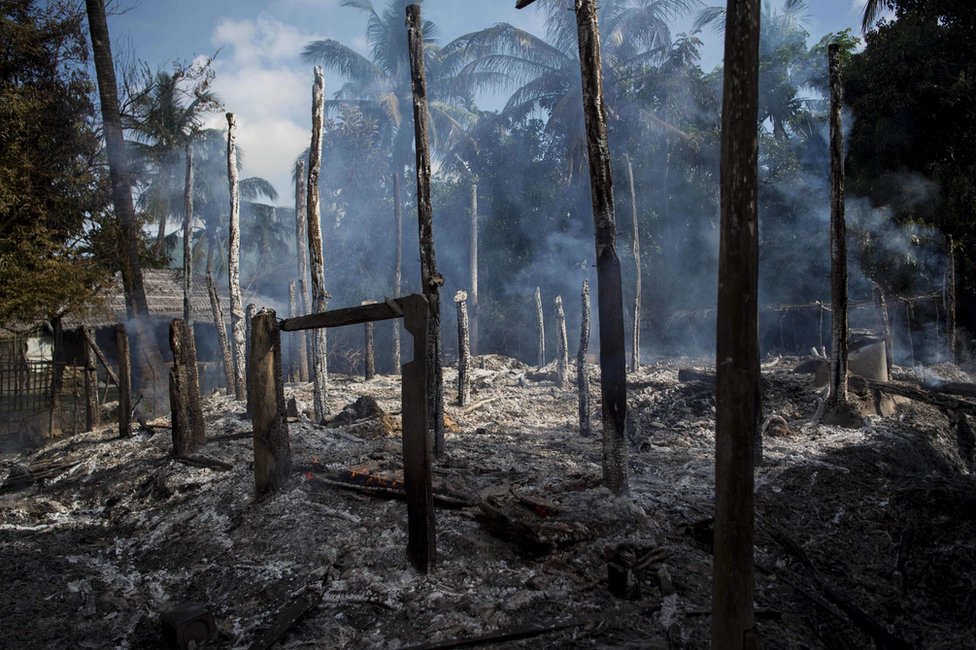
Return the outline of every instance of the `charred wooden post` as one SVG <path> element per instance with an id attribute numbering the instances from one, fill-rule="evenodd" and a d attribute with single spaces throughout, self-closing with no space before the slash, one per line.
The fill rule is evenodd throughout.
<path id="1" fill-rule="evenodd" d="M 312 357 L 314 350 L 315 343 L 314 336 L 309 336 L 303 331 L 299 333 L 303 352 L 300 357 L 299 364 L 300 380 L 304 382 L 311 381 L 311 374 L 312 370 L 309 365 L 309 361 Z M 310 313 L 309 303 L 308 284 L 305 278 L 300 278 L 298 284 L 299 291 L 302 297 L 303 309 L 303 313 Z"/>
<path id="2" fill-rule="evenodd" d="M 947 261 L 946 272 L 946 292 L 945 299 L 947 359 L 954 362 L 956 358 L 956 345 L 957 341 L 956 326 L 957 276 L 956 269 L 954 240 L 952 235 L 946 235 L 946 257 Z"/>
<path id="3" fill-rule="evenodd" d="M 568 341 L 565 315 L 561 296 L 556 296 L 554 301 L 556 318 L 556 324 L 558 340 L 557 363 L 557 382 L 560 387 L 568 387 L 569 383 L 569 364 Z"/>
<path id="4" fill-rule="evenodd" d="M 830 241 L 831 263 L 831 361 L 830 394 L 828 408 L 830 418 L 840 424 L 846 423 L 851 410 L 848 401 L 847 371 L 848 367 L 848 293 L 844 180 L 842 117 L 842 93 L 839 44 L 834 43 L 828 47 L 830 90 L 830 139 L 831 195 Z"/>
<path id="5" fill-rule="evenodd" d="M 245 331 L 245 349 L 249 351 L 251 347 L 252 327 L 252 321 L 257 312 L 256 306 L 252 303 L 246 306 Z M 251 372 L 250 357 L 251 356 L 247 355 L 245 365 L 245 378 L 249 377 Z M 250 396 L 247 394 L 246 409 L 246 413 L 250 415 L 251 409 Z"/>
<path id="6" fill-rule="evenodd" d="M 169 338 L 173 356 L 173 364 L 169 376 L 169 385 L 173 447 L 173 455 L 178 458 L 187 457 L 204 442 L 205 434 L 203 416 L 196 370 L 196 356 L 194 340 L 186 323 L 180 319 L 175 319 L 170 322 Z"/>
<path id="7" fill-rule="evenodd" d="M 298 368 L 301 349 L 299 333 L 293 333 L 289 338 L 288 381 L 293 382 L 299 381 L 299 373 Z M 289 317 L 293 318 L 297 316 L 296 284 L 294 280 L 289 283 Z"/>
<path id="8" fill-rule="evenodd" d="M 402 306 L 405 329 L 413 336 L 413 360 L 403 365 L 401 400 L 404 480 L 408 511 L 408 558 L 416 569 L 424 573 L 432 571 L 436 561 L 436 544 L 431 461 L 431 447 L 428 439 L 430 411 L 428 389 L 430 385 L 429 377 L 435 369 L 430 366 L 429 347 L 427 339 L 430 332 L 429 319 L 429 305 L 422 295 L 411 295 L 398 302 Z"/>
<path id="9" fill-rule="evenodd" d="M 459 405 L 463 406 L 468 403 L 470 396 L 470 379 L 471 357 L 469 342 L 469 323 L 468 312 L 466 303 L 468 295 L 462 290 L 458 290 L 454 298 L 457 309 L 458 337 L 458 395 L 457 399 Z"/>
<path id="10" fill-rule="evenodd" d="M 61 435 L 61 420 L 63 380 L 65 363 L 65 359 L 62 322 L 60 318 L 55 318 L 51 320 L 54 341 L 52 374 L 49 398 L 49 412 L 48 437 L 53 438 Z"/>
<path id="11" fill-rule="evenodd" d="M 183 278 L 184 282 L 183 311 L 183 319 L 192 334 L 193 330 L 193 320 L 191 304 L 191 298 L 193 286 L 192 269 L 192 233 L 193 211 L 193 187 L 194 183 L 193 160 L 193 150 L 192 143 L 188 142 L 185 147 L 185 161 L 184 207 L 183 230 Z"/>
<path id="12" fill-rule="evenodd" d="M 429 142 L 429 117 L 426 78 L 424 62 L 424 45 L 420 5 L 410 4 L 406 9 L 408 45 L 411 71 L 411 81 L 414 117 L 417 185 L 417 198 L 421 267 L 423 293 L 428 302 L 430 330 L 427 337 L 428 348 L 427 353 L 430 368 L 428 396 L 431 401 L 431 414 L 434 436 L 434 455 L 439 456 L 444 453 L 443 385 L 440 355 L 440 302 L 439 289 L 445 280 L 437 271 L 432 225 L 432 214 L 430 180 L 431 174 L 431 158 Z"/>
<path id="13" fill-rule="evenodd" d="M 721 162 L 721 232 L 719 270 L 717 350 L 715 510 L 711 638 L 713 648 L 745 649 L 757 647 L 753 607 L 754 481 L 753 468 L 755 436 L 759 429 L 758 265 L 757 184 L 758 145 L 757 140 L 760 0 L 730 0 L 727 9 L 725 40 Z"/>
<path id="14" fill-rule="evenodd" d="M 97 344 L 90 328 L 83 328 L 82 332 L 85 340 L 85 345 L 90 347 L 96 358 L 102 365 L 111 381 L 117 386 L 119 386 L 119 378 L 117 374 L 111 367 L 108 362 L 107 358 L 104 353 Z"/>
<path id="15" fill-rule="evenodd" d="M 545 343 L 544 316 L 542 302 L 541 291 L 540 287 L 536 287 L 535 294 L 536 317 L 537 329 L 537 341 L 538 359 L 537 364 L 540 369 L 546 364 Z"/>
<path id="16" fill-rule="evenodd" d="M 375 377 L 376 372 L 375 365 L 374 336 L 374 326 L 372 321 L 364 323 L 364 344 L 365 348 L 364 369 L 364 379 L 367 381 Z M 376 304 L 375 301 L 366 300 L 361 303 L 363 305 Z"/>
<path id="17" fill-rule="evenodd" d="M 280 490 L 285 484 L 291 469 L 291 457 L 282 374 L 279 324 L 274 311 L 264 308 L 253 318 L 250 354 L 251 372 L 248 383 L 248 391 L 252 409 L 255 489 L 258 497 Z"/>
<path id="18" fill-rule="evenodd" d="M 300 292 L 300 304 L 302 312 L 306 314 L 310 312 L 309 300 L 306 283 L 308 277 L 308 238 L 306 233 L 307 215 L 307 197 L 305 161 L 301 158 L 296 165 L 295 211 L 296 219 L 296 252 L 298 280 L 297 288 Z M 309 378 L 308 359 L 308 343 L 305 330 L 292 335 L 294 354 L 292 364 L 295 374 L 292 381 L 306 382 Z M 291 315 L 297 315 L 297 303 L 295 309 Z"/>
<path id="19" fill-rule="evenodd" d="M 889 377 L 893 370 L 893 340 L 889 314 L 886 297 L 884 290 L 878 282 L 873 283 L 874 292 L 874 296 L 879 317 L 882 333 L 885 343 L 886 365 Z"/>
<path id="20" fill-rule="evenodd" d="M 82 328 L 85 341 L 84 346 L 85 373 L 86 417 L 85 421 L 86 431 L 92 431 L 98 423 L 98 388 L 95 351 L 89 341 L 93 340 L 90 327 L 84 326 Z"/>
<path id="21" fill-rule="evenodd" d="M 630 195 L 632 223 L 632 250 L 635 267 L 635 278 L 632 343 L 631 372 L 637 372 L 640 367 L 640 333 L 642 277 L 638 212 L 632 162 L 629 155 L 626 157 L 628 180 Z"/>
<path id="22" fill-rule="evenodd" d="M 624 322 L 620 264 L 615 245 L 616 231 L 606 110 L 603 95 L 599 34 L 595 0 L 575 0 L 584 107 L 594 223 L 597 271 L 600 339 L 601 390 L 603 409 L 603 470 L 606 486 L 616 494 L 627 494 L 627 450 L 625 438 L 626 404 L 626 356 L 624 342 Z"/>
<path id="23" fill-rule="evenodd" d="M 118 411 L 119 417 L 119 435 L 124 438 L 131 437 L 132 433 L 131 421 L 132 413 L 132 402 L 131 369 L 128 339 L 125 325 L 116 325 L 116 340 L 118 351 L 118 359 L 119 367 L 118 371 L 119 401 Z"/>
<path id="24" fill-rule="evenodd" d="M 589 388 L 586 358 L 590 334 L 590 293 L 588 280 L 583 280 L 581 295 L 582 309 L 580 343 L 577 356 L 577 378 L 579 405 L 579 431 L 581 436 L 589 436 L 591 432 L 590 425 Z"/>
<path id="25" fill-rule="evenodd" d="M 470 292 L 471 303 L 470 316 L 470 355 L 477 355 L 479 351 L 479 308 L 478 265 L 478 184 L 473 182 L 471 192 L 471 214 L 469 242 L 470 254 L 469 264 Z"/>
<path id="26" fill-rule="evenodd" d="M 307 211 L 309 246 L 312 286 L 312 302 L 315 312 L 325 312 L 328 307 L 328 294 L 325 289 L 324 270 L 324 255 L 321 232 L 319 177 L 321 169 L 321 159 L 324 116 L 324 73 L 321 66 L 315 66 L 314 76 L 312 112 L 312 130 L 309 160 L 307 195 Z M 312 360 L 314 417 L 317 422 L 323 422 L 328 412 L 327 392 L 328 388 L 327 337 L 325 329 L 318 329 L 313 333 L 314 349 Z"/>
<path id="27" fill-rule="evenodd" d="M 394 225 L 396 236 L 395 264 L 394 269 L 393 296 L 399 296 L 401 291 L 403 237 L 402 221 L 402 206 L 400 182 L 400 174 L 396 172 L 392 173 L 394 208 Z M 392 324 L 393 337 L 392 342 L 392 362 L 394 371 L 399 370 L 401 363 L 401 325 L 399 320 L 394 320 Z"/>
<path id="28" fill-rule="evenodd" d="M 233 358 L 228 338 L 227 331 L 219 296 L 212 273 L 208 270 L 207 277 L 208 291 L 210 300 L 212 317 L 220 345 L 226 384 L 226 393 L 232 394 L 235 380 L 234 373 Z"/>
<path id="29" fill-rule="evenodd" d="M 235 399 L 239 401 L 246 399 L 245 366 L 245 315 L 240 286 L 240 209 L 236 143 L 236 120 L 233 113 L 228 112 L 226 116 L 228 124 L 227 147 L 227 166 L 230 197 L 230 219 L 228 233 L 228 274 L 232 337 L 233 343 L 232 347 L 234 364 L 234 381 L 233 386 Z"/>

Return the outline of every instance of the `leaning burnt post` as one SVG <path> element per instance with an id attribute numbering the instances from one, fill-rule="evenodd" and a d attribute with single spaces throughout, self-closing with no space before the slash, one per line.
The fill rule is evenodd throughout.
<path id="1" fill-rule="evenodd" d="M 831 262 L 831 338 L 830 393 L 826 415 L 827 421 L 840 425 L 860 426 L 860 419 L 853 411 L 848 401 L 848 288 L 847 267 L 842 118 L 842 93 L 839 44 L 834 43 L 828 47 L 830 88 L 830 144 L 831 190 L 830 244 Z"/>
<path id="2" fill-rule="evenodd" d="M 180 319 L 175 319 L 170 322 L 169 338 L 173 356 L 173 365 L 170 370 L 169 385 L 173 447 L 173 455 L 178 458 L 187 457 L 204 442 L 205 437 L 203 416 L 196 370 L 196 356 L 194 340 L 186 323 Z"/>
<path id="3" fill-rule="evenodd" d="M 118 324 L 115 329 L 118 354 L 119 404 L 118 408 L 119 422 L 119 435 L 123 438 L 131 437 L 132 433 L 131 420 L 132 413 L 131 384 L 131 367 L 128 340 L 125 325 Z"/>
<path id="4" fill-rule="evenodd" d="M 240 205 L 236 147 L 236 120 L 233 113 L 229 112 L 225 115 L 228 123 L 227 146 L 227 165 L 230 200 L 230 216 L 228 234 L 229 251 L 227 260 L 234 369 L 234 378 L 233 387 L 235 399 L 239 401 L 246 399 L 245 366 L 245 314 L 240 285 Z"/>
<path id="5" fill-rule="evenodd" d="M 462 406 L 466 405 L 470 396 L 470 380 L 471 358 L 469 339 L 469 321 L 466 301 L 468 296 L 463 290 L 458 290 L 454 298 L 457 309 L 458 337 L 458 365 L 457 369 L 458 377 L 458 404 Z"/>
<path id="6" fill-rule="evenodd" d="M 890 377 L 893 369 L 893 340 L 890 322 L 890 319 L 885 292 L 880 283 L 873 282 L 875 304 L 879 315 L 880 324 L 885 343 L 886 363 L 888 376 Z"/>
<path id="7" fill-rule="evenodd" d="M 565 315 L 561 296 L 556 296 L 554 301 L 556 318 L 556 324 L 558 340 L 557 363 L 557 382 L 560 387 L 568 387 L 569 383 L 569 364 L 568 341 Z"/>
<path id="8" fill-rule="evenodd" d="M 325 289 L 324 272 L 324 256 L 321 232 L 319 177 L 321 169 L 321 159 L 324 116 L 324 72 L 320 65 L 314 67 L 314 77 L 312 113 L 312 130 L 309 160 L 307 195 L 307 218 L 312 288 L 312 306 L 315 312 L 323 312 L 327 310 L 329 297 Z M 317 329 L 313 334 L 313 348 L 312 363 L 314 415 L 316 422 L 322 423 L 328 412 L 328 395 L 327 338 L 325 329 Z"/>
<path id="9" fill-rule="evenodd" d="M 367 381 L 375 377 L 376 372 L 375 367 L 374 332 L 374 326 L 372 321 L 364 323 L 364 344 L 365 348 L 364 369 L 364 379 Z M 364 305 L 376 304 L 376 301 L 367 300 L 360 303 Z"/>
<path id="10" fill-rule="evenodd" d="M 630 369 L 632 373 L 640 370 L 640 330 L 641 308 L 641 283 L 642 277 L 638 212 L 632 162 L 629 155 L 626 157 L 628 180 L 630 195 L 632 223 L 632 250 L 635 267 L 635 274 L 632 340 L 632 351 Z"/>
<path id="11" fill-rule="evenodd" d="M 753 470 L 755 436 L 759 428 L 758 263 L 757 169 L 758 151 L 757 137 L 760 0 L 730 0 L 727 9 L 725 40 L 721 160 L 721 225 L 717 316 L 715 508 L 711 631 L 712 648 L 744 649 L 756 647 L 758 642 L 754 628 L 753 597 L 754 479 Z"/>
<path id="12" fill-rule="evenodd" d="M 581 296 L 582 309 L 580 342 L 577 357 L 577 379 L 579 403 L 579 430 L 581 436 L 590 436 L 590 423 L 589 390 L 586 356 L 589 343 L 590 331 L 590 293 L 588 280 L 583 280 Z"/>
<path id="13" fill-rule="evenodd" d="M 92 329 L 83 325 L 85 372 L 86 418 L 86 431 L 92 431 L 98 423 L 98 386 L 96 368 L 96 357 L 94 348 L 89 341 L 93 341 Z"/>
<path id="14" fill-rule="evenodd" d="M 431 371 L 428 377 L 430 384 L 428 388 L 434 436 L 434 454 L 439 457 L 444 453 L 443 384 L 440 357 L 440 306 L 439 289 L 445 279 L 437 272 L 432 226 L 432 213 L 430 184 L 431 172 L 431 158 L 429 142 L 429 117 L 421 14 L 419 5 L 412 4 L 406 7 L 408 45 L 411 70 L 411 81 L 414 117 L 417 185 L 417 202 L 422 282 L 422 291 L 428 303 L 429 315 L 429 327 L 427 356 Z"/>
<path id="15" fill-rule="evenodd" d="M 478 273 L 478 184 L 473 182 L 471 190 L 471 207 L 469 241 L 470 256 L 469 263 L 470 293 L 471 302 L 470 317 L 470 353 L 476 356 L 479 352 L 479 298 Z"/>
<path id="16" fill-rule="evenodd" d="M 227 331 L 219 296 L 212 272 L 208 270 L 206 277 L 211 308 L 211 312 L 220 347 L 224 371 L 227 393 L 232 394 L 235 379 L 234 374 L 233 358 L 228 339 Z"/>
<path id="17" fill-rule="evenodd" d="M 598 306 L 600 337 L 601 390 L 603 409 L 603 466 L 604 482 L 612 492 L 619 495 L 627 493 L 627 450 L 625 438 L 626 404 L 626 357 L 624 339 L 624 321 L 620 263 L 615 246 L 616 231 L 606 110 L 603 95 L 599 34 L 595 0 L 575 0 L 584 107 L 594 223 L 598 289 Z"/>
<path id="18" fill-rule="evenodd" d="M 538 357 L 537 364 L 539 368 L 544 367 L 546 360 L 545 343 L 544 317 L 541 293 L 541 289 L 536 286 L 535 295 L 536 318 L 537 328 L 537 343 Z"/>
<path id="19" fill-rule="evenodd" d="M 291 457 L 282 374 L 280 332 L 275 312 L 265 307 L 253 318 L 251 347 L 249 354 L 251 372 L 248 378 L 248 393 L 252 408 L 255 490 L 259 497 L 279 490 L 284 486 L 291 469 Z"/>
<path id="20" fill-rule="evenodd" d="M 402 263 L 403 238 L 402 219 L 402 205 L 400 185 L 400 175 L 396 172 L 392 174 L 394 207 L 394 226 L 396 235 L 395 246 L 396 246 L 394 268 L 393 296 L 399 296 L 401 289 Z M 399 320 L 394 320 L 392 324 L 392 361 L 394 372 L 401 366 L 401 325 Z"/>

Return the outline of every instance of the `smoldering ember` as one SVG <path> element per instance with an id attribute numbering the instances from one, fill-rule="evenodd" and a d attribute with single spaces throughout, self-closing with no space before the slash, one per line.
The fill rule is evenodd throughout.
<path id="1" fill-rule="evenodd" d="M 732 0 L 718 7 L 691 0 L 520 0 L 504 4 L 351 0 L 335 3 L 205 3 L 112 5 L 101 0 L 0 0 L 0 375 L 0 647 L 21 648 L 837 648 L 976 648 L 976 345 L 976 230 L 971 217 L 976 163 L 976 5 L 938 0 L 867 0 L 854 16 L 848 0 Z M 187 58 L 140 62 L 161 44 Z M 192 40 L 213 24 L 205 45 Z"/>

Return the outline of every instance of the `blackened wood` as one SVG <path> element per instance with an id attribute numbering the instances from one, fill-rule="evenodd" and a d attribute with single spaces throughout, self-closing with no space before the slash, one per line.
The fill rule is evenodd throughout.
<path id="1" fill-rule="evenodd" d="M 600 339 L 601 392 L 603 409 L 603 471 L 605 484 L 615 494 L 627 494 L 627 448 L 625 439 L 626 403 L 626 358 L 624 338 L 624 321 L 620 263 L 615 246 L 616 230 L 606 110 L 603 95 L 600 43 L 595 0 L 575 0 L 582 84 L 595 238 L 598 290 L 598 307 Z"/>
<path id="2" fill-rule="evenodd" d="M 111 381 L 117 386 L 119 385 L 119 379 L 117 374 L 109 364 L 107 358 L 102 350 L 97 344 L 90 328 L 82 329 L 85 340 L 85 344 L 92 349 L 97 359 L 102 365 Z"/>
<path id="3" fill-rule="evenodd" d="M 301 380 L 306 382 L 311 381 L 312 368 L 310 366 L 310 361 L 314 353 L 315 342 L 314 337 L 303 333 L 301 339 L 304 343 L 304 355 L 300 362 L 300 372 L 303 374 Z M 308 283 L 305 278 L 301 278 L 298 284 L 300 293 L 303 300 L 303 314 L 308 314 L 313 312 L 310 308 L 308 295 Z"/>
<path id="4" fill-rule="evenodd" d="M 956 344 L 957 340 L 956 325 L 957 279 L 955 257 L 955 247 L 953 235 L 946 235 L 946 255 L 947 269 L 945 309 L 946 313 L 946 334 L 948 359 L 954 362 L 956 358 Z"/>
<path id="5" fill-rule="evenodd" d="M 364 345 L 365 349 L 364 368 L 364 379 L 369 380 L 376 376 L 375 364 L 374 335 L 374 326 L 372 321 L 364 323 Z M 364 305 L 373 304 L 373 301 L 364 301 L 360 304 Z"/>
<path id="6" fill-rule="evenodd" d="M 586 358 L 590 335 L 590 293 L 588 280 L 584 280 L 582 284 L 581 299 L 581 325 L 580 342 L 577 355 L 577 376 L 578 398 L 579 431 L 581 436 L 589 436 L 591 432 L 590 423 L 589 388 Z"/>
<path id="7" fill-rule="evenodd" d="M 474 182 L 471 189 L 471 207 L 469 241 L 470 256 L 469 260 L 470 300 L 471 300 L 469 325 L 470 355 L 477 355 L 479 351 L 479 313 L 478 258 L 478 185 Z"/>
<path id="8" fill-rule="evenodd" d="M 881 285 L 877 282 L 873 283 L 874 291 L 874 296 L 878 313 L 883 337 L 885 342 L 886 364 L 889 377 L 893 371 L 893 340 L 889 314 L 885 292 Z"/>
<path id="9" fill-rule="evenodd" d="M 169 375 L 169 384 L 173 447 L 173 456 L 184 457 L 191 455 L 205 440 L 205 431 L 196 368 L 196 356 L 194 340 L 186 323 L 180 319 L 175 319 L 170 322 L 169 337 L 173 358 L 173 363 Z"/>
<path id="10" fill-rule="evenodd" d="M 753 574 L 754 503 L 753 453 L 756 433 L 759 429 L 758 263 L 757 164 L 758 85 L 760 0 L 730 0 L 727 9 L 725 40 L 721 162 L 721 222 L 717 330 L 716 449 L 715 508 L 711 637 L 713 648 L 737 649 L 754 647 Z"/>
<path id="11" fill-rule="evenodd" d="M 252 370 L 248 383 L 248 392 L 252 407 L 251 416 L 253 430 L 255 491 L 259 497 L 284 488 L 291 466 L 291 458 L 281 361 L 280 334 L 275 311 L 263 308 L 253 319 L 251 348 L 249 356 Z"/>
<path id="12" fill-rule="evenodd" d="M 848 345 L 848 295 L 844 182 L 843 136 L 842 129 L 842 93 L 839 44 L 829 44 L 828 54 L 830 89 L 830 151 L 831 197 L 830 238 L 831 270 L 831 353 L 829 410 L 836 413 L 847 409 L 848 392 L 847 387 Z"/>
<path id="13" fill-rule="evenodd" d="M 252 325 L 252 321 L 257 312 L 257 308 L 252 302 L 246 306 L 245 331 L 245 350 L 251 350 Z M 250 376 L 251 369 L 250 362 L 250 355 L 246 355 L 245 370 L 245 379 Z M 248 393 L 246 405 L 246 413 L 250 414 L 251 410 L 250 397 Z"/>
<path id="14" fill-rule="evenodd" d="M 193 331 L 193 321 L 191 300 L 193 285 L 192 262 L 192 233 L 193 211 L 193 187 L 194 183 L 193 166 L 193 150 L 192 143 L 187 143 L 185 147 L 185 157 L 186 163 L 184 193 L 183 244 L 183 273 L 184 277 L 183 318 L 191 332 Z"/>
<path id="15" fill-rule="evenodd" d="M 312 307 L 317 312 L 326 312 L 328 303 L 328 294 L 325 289 L 324 268 L 324 255 L 321 231 L 320 198 L 319 180 L 321 168 L 321 160 L 324 117 L 324 73 L 321 66 L 315 66 L 314 71 L 311 144 L 309 154 L 309 161 L 307 195 L 307 211 L 309 248 L 312 288 Z M 317 422 L 323 422 L 328 412 L 328 389 L 327 336 L 325 330 L 319 329 L 313 335 L 313 350 L 312 361 L 314 417 Z"/>
<path id="16" fill-rule="evenodd" d="M 300 373 L 298 368 L 299 364 L 299 358 L 302 353 L 302 348 L 300 338 L 304 335 L 303 331 L 292 334 L 289 338 L 289 350 L 288 379 L 291 383 L 299 381 Z M 296 287 L 296 282 L 292 280 L 289 284 L 289 317 L 294 318 L 298 316 L 297 310 Z"/>
<path id="17" fill-rule="evenodd" d="M 628 181 L 630 196 L 632 224 L 632 252 L 635 266 L 634 287 L 633 326 L 632 335 L 632 350 L 630 370 L 635 373 L 640 367 L 640 333 L 642 277 L 638 211 L 632 162 L 629 155 L 626 158 Z"/>
<path id="18" fill-rule="evenodd" d="M 54 342 L 52 372 L 49 397 L 49 408 L 48 437 L 53 438 L 61 435 L 61 421 L 63 378 L 66 357 L 64 347 L 62 319 L 54 317 L 51 321 Z"/>
<path id="19" fill-rule="evenodd" d="M 85 372 L 86 418 L 86 431 L 92 431 L 98 423 L 98 386 L 96 368 L 96 359 L 94 350 L 88 342 L 93 339 L 90 327 L 82 326 L 85 342 L 84 346 Z"/>
<path id="20" fill-rule="evenodd" d="M 118 411 L 119 419 L 119 435 L 124 438 L 131 437 L 132 433 L 131 421 L 132 413 L 132 394 L 130 357 L 128 340 L 126 328 L 122 325 L 116 325 L 116 339 L 119 367 L 118 371 L 119 403 Z"/>
<path id="21" fill-rule="evenodd" d="M 395 245 L 395 258 L 393 292 L 393 296 L 399 296 L 401 289 L 403 237 L 402 220 L 402 204 L 400 182 L 400 174 L 396 172 L 392 174 L 394 207 L 394 224 L 396 236 Z M 394 372 L 399 370 L 401 363 L 401 322 L 395 321 L 392 328 L 393 334 L 392 363 Z"/>
<path id="22" fill-rule="evenodd" d="M 220 347 L 224 371 L 227 394 L 232 393 L 235 380 L 232 354 L 228 338 L 227 331 L 219 296 L 212 273 L 208 269 L 207 278 L 208 292 L 210 300 L 212 316 Z"/>
<path id="23" fill-rule="evenodd" d="M 431 157 L 429 141 L 429 118 L 421 12 L 419 4 L 411 4 L 406 7 L 408 44 L 411 72 L 411 82 L 414 118 L 417 186 L 417 199 L 422 285 L 422 291 L 428 303 L 430 332 L 427 337 L 428 349 L 426 353 L 430 367 L 428 393 L 434 436 L 433 442 L 435 455 L 440 456 L 444 451 L 443 384 L 440 357 L 440 303 L 439 288 L 445 281 L 437 270 L 432 224 L 432 213 L 430 179 L 431 175 Z"/>
<path id="24" fill-rule="evenodd" d="M 401 398 L 404 481 L 408 510 L 408 542 L 407 555 L 412 565 L 418 570 L 425 573 L 433 570 L 436 559 L 435 524 L 432 488 L 431 447 L 429 436 L 429 375 L 433 372 L 428 354 L 429 306 L 422 295 L 412 295 L 397 301 L 402 307 L 405 328 L 413 337 L 413 360 L 403 365 Z"/>
<path id="25" fill-rule="evenodd" d="M 561 296 L 557 296 L 554 300 L 554 304 L 556 319 L 556 327 L 558 340 L 557 355 L 557 382 L 560 387 L 568 387 L 569 383 L 569 363 L 568 340 L 566 328 L 566 320 Z"/>
<path id="26" fill-rule="evenodd" d="M 296 168 L 295 211 L 296 219 L 296 252 L 298 279 L 296 290 L 300 292 L 300 305 L 303 315 L 311 312 L 307 290 L 309 241 L 307 235 L 307 204 L 306 169 L 304 159 L 299 159 Z M 292 336 L 295 351 L 294 358 L 295 374 L 293 381 L 305 382 L 309 380 L 308 353 L 309 344 L 305 332 L 301 332 Z M 299 314 L 294 309 L 289 315 L 293 318 Z"/>
<path id="27" fill-rule="evenodd" d="M 454 299 L 457 309 L 458 337 L 458 364 L 457 368 L 458 378 L 458 395 L 457 400 L 459 405 L 463 406 L 468 403 L 470 396 L 470 384 L 471 356 L 469 340 L 469 321 L 466 301 L 468 296 L 466 292 L 459 290 L 455 295 Z"/>
<path id="28" fill-rule="evenodd" d="M 542 300 L 540 287 L 536 287 L 535 294 L 536 319 L 537 329 L 537 352 L 538 350 L 537 364 L 540 369 L 546 364 L 545 343 L 544 316 Z"/>
<path id="29" fill-rule="evenodd" d="M 281 326 L 282 331 L 295 331 L 320 328 L 329 328 L 399 318 L 403 316 L 403 306 L 408 297 L 395 299 L 389 303 L 374 303 L 348 308 L 330 310 L 325 312 L 312 314 L 282 321 Z"/>
<path id="30" fill-rule="evenodd" d="M 976 403 L 954 397 L 937 388 L 932 388 L 908 384 L 901 382 L 881 382 L 865 378 L 863 380 L 868 389 L 884 392 L 927 403 L 940 408 L 961 412 L 976 417 Z"/>
<path id="31" fill-rule="evenodd" d="M 236 120 L 233 113 L 228 112 L 226 116 L 228 124 L 227 145 L 227 167 L 230 198 L 230 217 L 228 233 L 228 278 L 232 339 L 232 349 L 234 365 L 234 378 L 233 389 L 236 400 L 246 400 L 245 314 L 240 285 L 240 208 L 236 145 Z"/>

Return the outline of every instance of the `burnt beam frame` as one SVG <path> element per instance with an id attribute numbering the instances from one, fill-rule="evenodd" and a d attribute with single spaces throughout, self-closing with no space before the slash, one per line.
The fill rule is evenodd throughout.
<path id="1" fill-rule="evenodd" d="M 401 298 L 387 299 L 383 302 L 327 311 L 286 319 L 279 324 L 282 332 L 336 327 L 403 318 L 405 329 L 413 336 L 413 360 L 401 366 L 402 435 L 404 478 L 408 515 L 408 540 L 407 555 L 412 565 L 419 571 L 426 573 L 434 568 L 436 554 L 434 509 L 432 492 L 431 441 L 428 436 L 429 423 L 427 378 L 432 371 L 427 360 L 429 308 L 427 299 L 421 294 L 412 294 Z"/>

